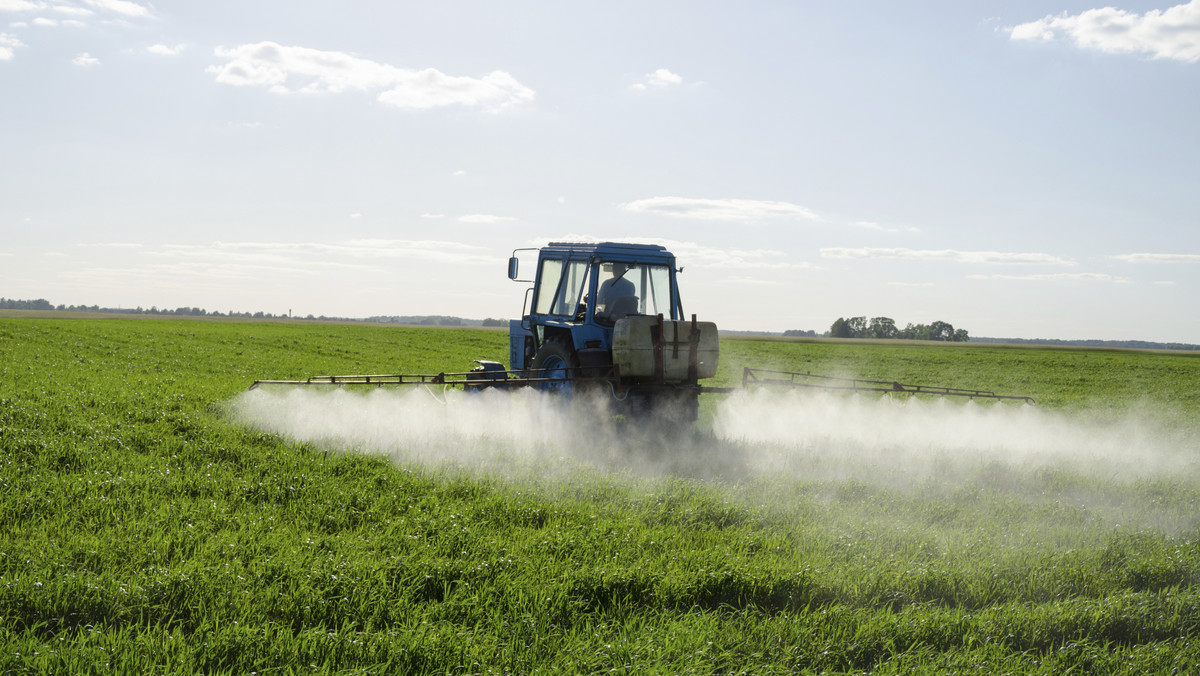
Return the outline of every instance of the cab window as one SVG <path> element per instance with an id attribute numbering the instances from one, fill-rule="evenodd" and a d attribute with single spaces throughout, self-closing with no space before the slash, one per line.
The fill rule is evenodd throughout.
<path id="1" fill-rule="evenodd" d="M 587 279 L 588 263 L 583 261 L 568 261 L 555 298 L 555 302 L 550 314 L 575 317 L 579 306 L 581 294 Z"/>
<path id="2" fill-rule="evenodd" d="M 547 258 L 542 261 L 538 276 L 538 280 L 534 310 L 538 314 L 548 314 L 554 304 L 555 294 L 562 276 L 563 260 Z"/>

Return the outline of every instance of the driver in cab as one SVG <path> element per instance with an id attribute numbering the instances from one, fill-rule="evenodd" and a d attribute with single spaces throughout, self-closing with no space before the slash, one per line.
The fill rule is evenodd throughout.
<path id="1" fill-rule="evenodd" d="M 637 306 L 636 288 L 632 281 L 625 279 L 625 275 L 632 267 L 626 263 L 615 262 L 611 264 L 612 277 L 602 282 L 597 292 L 596 314 L 598 318 L 613 321 L 636 312 Z"/>

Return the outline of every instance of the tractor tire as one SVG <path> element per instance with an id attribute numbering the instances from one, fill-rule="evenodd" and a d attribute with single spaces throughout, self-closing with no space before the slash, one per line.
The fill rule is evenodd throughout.
<path id="1" fill-rule="evenodd" d="M 578 358 L 573 349 L 553 338 L 544 342 L 536 352 L 531 363 L 531 369 L 544 371 L 536 374 L 536 377 L 559 378 L 572 378 L 576 375 L 579 364 Z M 538 383 L 538 389 L 569 394 L 571 390 L 571 382 L 563 383 Z"/>

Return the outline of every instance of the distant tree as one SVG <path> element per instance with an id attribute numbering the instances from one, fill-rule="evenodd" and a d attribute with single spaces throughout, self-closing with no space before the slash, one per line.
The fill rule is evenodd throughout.
<path id="1" fill-rule="evenodd" d="M 899 331 L 896 326 L 894 320 L 888 317 L 876 317 L 871 319 L 866 334 L 873 338 L 888 339 L 896 338 Z"/>
<path id="2" fill-rule="evenodd" d="M 903 329 L 898 329 L 894 320 L 888 317 L 874 317 L 868 322 L 864 315 L 850 318 L 839 317 L 831 326 L 827 336 L 842 338 L 866 338 L 927 340 L 964 342 L 970 339 L 965 330 L 955 330 L 949 322 L 936 321 L 929 325 L 908 323 Z"/>
<path id="3" fill-rule="evenodd" d="M 952 341 L 954 334 L 954 327 L 950 324 L 946 322 L 938 320 L 933 322 L 930 326 L 930 335 L 928 339 L 938 341 Z"/>
<path id="4" fill-rule="evenodd" d="M 7 309 L 30 310 L 54 310 L 55 306 L 45 299 L 26 300 L 6 299 L 0 298 L 0 308 Z"/>
<path id="5" fill-rule="evenodd" d="M 811 330 L 786 330 L 782 333 L 784 337 L 814 337 L 817 335 L 815 331 Z"/>
<path id="6" fill-rule="evenodd" d="M 964 329 L 956 329 L 953 336 L 952 340 L 955 342 L 969 342 L 970 338 L 969 339 L 968 332 Z"/>
<path id="7" fill-rule="evenodd" d="M 834 321 L 830 328 L 828 336 L 836 338 L 849 338 L 853 337 L 853 332 L 846 320 L 840 317 Z"/>
<path id="8" fill-rule="evenodd" d="M 851 332 L 851 337 L 858 338 L 862 338 L 867 336 L 867 320 L 865 316 L 858 316 L 847 319 L 847 323 Z"/>

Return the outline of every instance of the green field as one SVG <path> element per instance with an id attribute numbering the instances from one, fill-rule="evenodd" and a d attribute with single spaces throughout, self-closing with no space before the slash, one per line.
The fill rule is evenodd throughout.
<path id="1" fill-rule="evenodd" d="M 502 332 L 362 326 L 155 320 L 2 318 L 0 339 L 0 673 L 822 673 L 1196 673 L 1200 661 L 1200 355 L 1101 350 L 724 340 L 719 384 L 737 384 L 742 365 L 985 389 L 1035 397 L 1038 407 L 766 391 L 705 400 L 695 431 L 671 438 L 595 416 L 587 406 L 527 395 L 466 397 L 444 392 L 244 392 L 252 380 L 335 373 L 465 371 L 477 357 L 507 362 L 507 336 Z"/>

